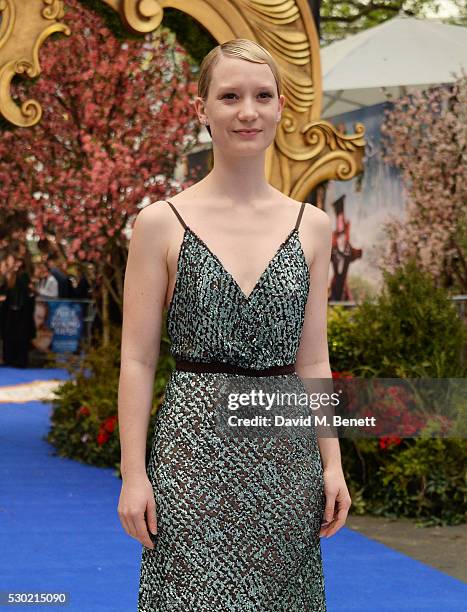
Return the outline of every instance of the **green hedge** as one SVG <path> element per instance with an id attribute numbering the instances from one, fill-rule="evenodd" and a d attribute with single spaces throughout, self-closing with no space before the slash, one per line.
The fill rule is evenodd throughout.
<path id="1" fill-rule="evenodd" d="M 331 368 L 335 371 L 349 371 L 360 377 L 374 377 L 399 378 L 418 377 L 441 378 L 466 377 L 467 365 L 462 363 L 462 355 L 466 341 L 465 327 L 445 289 L 435 287 L 431 277 L 419 269 L 416 262 L 412 261 L 404 267 L 397 270 L 393 275 L 385 274 L 383 290 L 374 301 L 367 300 L 351 310 L 337 305 L 330 309 L 328 323 L 329 353 Z"/>
<path id="2" fill-rule="evenodd" d="M 384 291 L 374 300 L 367 300 L 353 310 L 337 306 L 329 309 L 328 328 L 330 362 L 333 372 L 344 372 L 360 377 L 403 378 L 466 378 L 466 364 L 462 360 L 466 340 L 465 327 L 446 291 L 435 287 L 430 276 L 421 271 L 413 260 L 392 275 L 384 274 Z M 416 518 L 421 525 L 464 523 L 467 519 L 467 440 L 463 438 L 430 438 L 427 431 L 427 437 L 412 438 L 344 439 L 340 441 L 343 466 L 352 501 L 351 513 Z M 458 415 L 456 431 L 465 436 L 466 414 Z"/>
<path id="3" fill-rule="evenodd" d="M 344 472 L 352 500 L 351 513 L 356 514 L 370 514 L 388 517 L 406 517 L 418 519 L 418 525 L 453 525 L 467 522 L 467 441 L 462 438 L 430 438 L 419 437 L 400 440 L 386 446 L 377 440 L 356 440 L 344 439 L 340 440 Z"/>

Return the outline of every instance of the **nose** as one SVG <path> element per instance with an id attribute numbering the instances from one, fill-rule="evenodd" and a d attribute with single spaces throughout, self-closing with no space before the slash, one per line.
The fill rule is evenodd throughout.
<path id="1" fill-rule="evenodd" d="M 245 120 L 254 120 L 258 115 L 255 105 L 254 101 L 250 97 L 246 97 L 243 101 L 240 108 L 239 114 L 239 118 Z"/>

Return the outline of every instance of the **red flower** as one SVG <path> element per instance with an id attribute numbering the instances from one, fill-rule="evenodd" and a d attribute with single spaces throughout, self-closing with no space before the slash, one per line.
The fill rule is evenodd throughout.
<path id="1" fill-rule="evenodd" d="M 108 432 L 111 433 L 113 432 L 116 426 L 117 422 L 117 416 L 111 416 L 105 420 L 102 426 L 103 429 Z"/>
<path id="2" fill-rule="evenodd" d="M 82 406 L 78 409 L 77 414 L 79 416 L 89 416 L 90 412 L 89 408 L 86 406 Z"/>
<path id="3" fill-rule="evenodd" d="M 345 372 L 347 371 L 342 372 L 332 371 L 332 377 L 333 379 L 344 378 L 346 379 L 353 378 L 353 375 L 349 372 Z"/>
<path id="4" fill-rule="evenodd" d="M 109 438 L 109 435 L 106 431 L 100 430 L 97 436 L 97 443 L 101 446 L 106 443 Z"/>
<path id="5" fill-rule="evenodd" d="M 402 440 L 397 436 L 384 436 L 379 439 L 379 447 L 382 449 L 390 448 L 392 446 L 396 446 L 400 444 Z"/>

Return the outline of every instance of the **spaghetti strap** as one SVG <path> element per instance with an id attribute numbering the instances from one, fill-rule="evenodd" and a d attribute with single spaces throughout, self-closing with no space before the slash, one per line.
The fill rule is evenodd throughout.
<path id="1" fill-rule="evenodd" d="M 295 229 L 298 230 L 301 220 L 305 204 L 305 202 L 302 202 L 298 217 L 295 225 Z"/>
<path id="2" fill-rule="evenodd" d="M 169 200 L 165 200 L 171 207 L 177 217 L 185 230 L 188 226 L 186 224 L 183 219 L 174 206 Z"/>

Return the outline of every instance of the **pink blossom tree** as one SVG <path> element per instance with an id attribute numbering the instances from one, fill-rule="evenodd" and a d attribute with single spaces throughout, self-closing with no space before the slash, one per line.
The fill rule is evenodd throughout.
<path id="1" fill-rule="evenodd" d="M 384 135 L 383 148 L 383 159 L 400 170 L 406 194 L 406 219 L 391 218 L 385 225 L 387 240 L 380 254 L 379 264 L 383 270 L 391 271 L 411 258 L 416 258 L 421 268 L 431 273 L 438 286 L 444 286 L 463 293 L 467 293 L 467 74 L 462 74 L 451 87 L 442 86 L 423 92 L 418 92 L 395 101 L 393 107 L 388 111 L 381 129 Z"/>
<path id="2" fill-rule="evenodd" d="M 41 59 L 44 74 L 32 85 L 22 80 L 14 90 L 21 101 L 31 97 L 40 101 L 44 112 L 40 123 L 31 128 L 6 128 L 0 135 L 0 215 L 10 209 L 27 210 L 34 230 L 39 239 L 51 238 L 69 263 L 94 262 L 102 305 L 108 303 L 109 297 L 122 309 L 123 280 L 128 244 L 127 232 L 140 207 L 188 185 L 173 179 L 175 166 L 196 141 L 197 120 L 191 100 L 196 93 L 196 85 L 184 50 L 170 42 L 170 34 L 163 29 L 136 39 L 118 40 L 104 24 L 101 17 L 86 9 L 76 0 L 68 0 L 65 19 L 73 34 L 45 44 Z M 107 313 L 101 312 L 105 322 Z"/>

